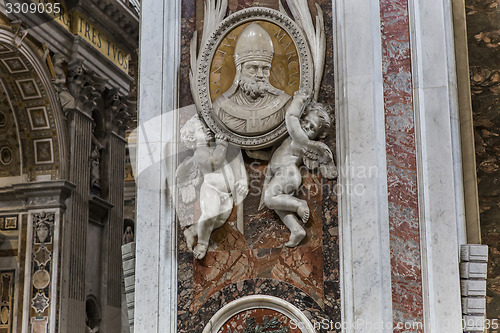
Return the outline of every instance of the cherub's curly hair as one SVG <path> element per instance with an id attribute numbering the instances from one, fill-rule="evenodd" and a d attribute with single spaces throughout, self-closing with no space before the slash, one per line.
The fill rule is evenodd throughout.
<path id="1" fill-rule="evenodd" d="M 331 126 L 331 118 L 329 110 L 327 106 L 327 105 L 321 103 L 313 102 L 306 107 L 304 114 L 301 116 L 304 116 L 312 112 L 316 113 L 321 123 L 321 128 L 319 136 L 320 140 L 326 137 Z"/>
<path id="2" fill-rule="evenodd" d="M 196 126 L 200 123 L 204 126 L 203 122 L 202 122 L 197 114 L 192 117 L 181 127 L 180 132 L 180 137 L 182 141 L 187 147 L 191 149 L 195 147 L 194 143 L 195 139 L 194 138 L 194 134 L 196 131 Z"/>

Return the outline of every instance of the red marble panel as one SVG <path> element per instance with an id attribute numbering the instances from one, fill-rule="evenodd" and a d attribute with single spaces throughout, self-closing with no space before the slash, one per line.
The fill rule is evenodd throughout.
<path id="1" fill-rule="evenodd" d="M 194 269 L 193 276 L 194 299 L 191 310 L 195 312 L 207 301 L 209 297 L 230 284 L 239 281 L 257 278 L 266 278 L 284 281 L 304 291 L 309 295 L 321 306 L 324 302 L 323 259 L 321 247 L 308 247 L 304 246 L 292 249 L 284 248 L 250 250 L 244 251 L 228 251 L 208 252 L 205 258 L 201 261 L 195 260 L 193 264 Z"/>
<path id="2" fill-rule="evenodd" d="M 395 323 L 423 322 L 422 278 L 421 274 L 417 179 L 416 152 L 415 142 L 410 39 L 408 4 L 407 0 L 380 0 L 383 62 L 384 96 L 386 128 L 386 139 L 390 243 L 392 278 L 393 318 Z M 401 329 L 395 329 L 394 332 L 405 332 Z"/>

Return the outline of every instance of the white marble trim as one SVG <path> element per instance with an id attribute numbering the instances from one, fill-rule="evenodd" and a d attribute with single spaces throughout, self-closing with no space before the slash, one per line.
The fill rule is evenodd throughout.
<path id="1" fill-rule="evenodd" d="M 379 2 L 366 0 L 353 2 L 348 0 L 334 2 L 335 56 L 337 131 L 337 154 L 339 169 L 339 184 L 342 191 L 339 196 L 339 225 L 340 237 L 342 320 L 345 327 L 344 332 L 392 332 L 392 302 L 389 227 L 387 197 L 385 122 L 383 91 L 382 58 Z M 375 168 L 379 171 L 371 177 L 359 178 L 349 172 L 353 167 Z M 354 326 L 361 321 L 368 323 L 383 323 L 391 328 L 373 328 Z M 358 186 L 365 190 L 363 195 L 344 193 L 348 189 L 352 190 Z M 358 45 L 367 45 L 362 50 Z"/>
<path id="2" fill-rule="evenodd" d="M 461 154 L 458 116 L 456 71 L 455 66 L 451 10 L 449 1 L 421 0 L 411 0 L 409 4 L 410 16 L 410 38 L 412 53 L 413 93 L 414 99 L 419 205 L 424 312 L 424 331 L 429 332 L 461 332 L 461 309 L 458 265 L 459 261 L 459 244 L 465 241 L 465 230 Z"/>
<path id="3" fill-rule="evenodd" d="M 141 38 L 139 66 L 140 74 L 139 111 L 139 123 L 137 141 L 137 158 L 135 170 L 140 170 L 137 174 L 137 224 L 141 226 L 136 232 L 136 258 L 134 331 L 139 332 L 164 332 L 175 333 L 177 329 L 177 228 L 172 201 L 165 183 L 169 172 L 175 169 L 176 160 L 167 158 L 175 155 L 175 151 L 169 151 L 176 145 L 167 145 L 167 142 L 173 142 L 176 134 L 176 110 L 178 106 L 178 73 L 180 65 L 180 42 L 181 6 L 180 1 L 142 0 Z"/>
<path id="4" fill-rule="evenodd" d="M 203 333 L 209 333 L 218 332 L 226 322 L 234 316 L 243 311 L 261 308 L 274 310 L 285 315 L 296 323 L 302 333 L 315 333 L 313 326 L 307 317 L 296 307 L 292 304 L 279 298 L 265 295 L 255 295 L 251 296 L 246 296 L 229 303 L 220 309 L 211 319 L 203 331 Z"/>
<path id="5" fill-rule="evenodd" d="M 28 332 L 29 323 L 29 317 L 31 305 L 30 303 L 31 299 L 31 264 L 32 260 L 25 260 L 24 282 L 23 303 L 22 331 Z M 29 210 L 28 214 L 28 218 L 26 234 L 26 253 L 25 258 L 32 257 L 33 241 L 33 221 L 31 212 Z"/>
<path id="6" fill-rule="evenodd" d="M 53 243 L 51 269 L 51 284 L 50 288 L 51 292 L 50 298 L 51 300 L 49 321 L 50 325 L 50 333 L 56 333 L 56 320 L 58 292 L 58 288 L 59 278 L 58 274 L 59 254 L 60 230 L 61 226 L 60 219 L 60 210 L 50 211 L 44 210 L 49 213 L 52 212 L 55 214 L 54 220 L 53 231 Z"/>

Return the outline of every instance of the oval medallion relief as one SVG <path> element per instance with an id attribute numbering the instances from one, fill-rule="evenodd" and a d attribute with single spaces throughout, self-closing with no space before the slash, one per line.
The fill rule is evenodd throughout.
<path id="1" fill-rule="evenodd" d="M 286 110 L 295 92 L 301 88 L 308 89 L 312 88 L 312 65 L 310 51 L 301 30 L 291 18 L 277 11 L 261 7 L 253 7 L 232 14 L 219 24 L 203 46 L 198 71 L 198 99 L 200 103 L 202 117 L 213 132 L 217 133 L 221 132 L 225 133 L 229 141 L 245 149 L 260 149 L 271 145 L 286 135 L 286 127 L 284 121 Z"/>

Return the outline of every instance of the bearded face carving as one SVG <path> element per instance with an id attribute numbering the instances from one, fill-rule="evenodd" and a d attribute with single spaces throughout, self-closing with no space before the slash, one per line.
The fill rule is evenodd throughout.
<path id="1" fill-rule="evenodd" d="M 236 74 L 231 88 L 213 102 L 214 112 L 228 129 L 238 134 L 254 136 L 269 132 L 278 126 L 284 119 L 286 110 L 291 98 L 287 93 L 272 86 L 269 79 L 274 51 L 272 39 L 266 30 L 255 22 L 250 24 L 243 30 L 236 43 L 234 58 L 236 69 Z"/>

